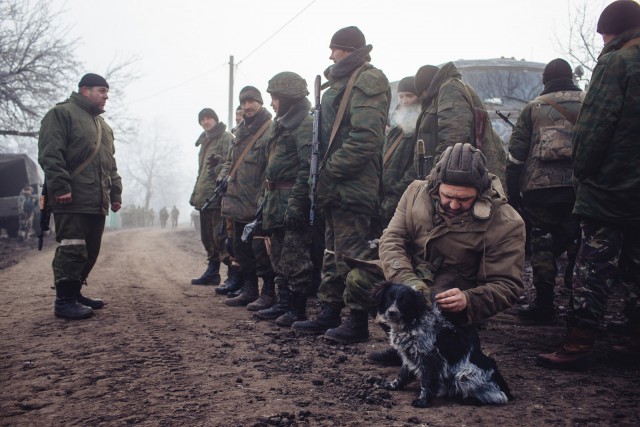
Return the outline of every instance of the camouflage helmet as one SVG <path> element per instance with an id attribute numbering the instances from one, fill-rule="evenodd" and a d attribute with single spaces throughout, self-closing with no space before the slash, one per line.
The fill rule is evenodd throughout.
<path id="1" fill-rule="evenodd" d="M 293 72 L 286 71 L 276 74 L 273 78 L 269 80 L 268 85 L 267 92 L 272 95 L 295 99 L 303 98 L 309 94 L 306 81 L 299 75 Z"/>

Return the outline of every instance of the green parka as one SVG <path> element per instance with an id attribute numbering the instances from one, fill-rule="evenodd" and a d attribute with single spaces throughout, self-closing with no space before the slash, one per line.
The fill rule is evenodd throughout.
<path id="1" fill-rule="evenodd" d="M 211 131 L 202 133 L 194 145 L 200 148 L 198 159 L 199 164 L 197 179 L 189 202 L 199 211 L 207 200 L 213 193 L 216 187 L 216 180 L 221 171 L 228 156 L 229 151 L 234 138 L 232 134 L 226 131 L 226 125 L 223 123 L 218 123 Z M 210 205 L 209 209 L 220 209 L 221 205 L 221 197 L 219 197 Z M 211 160 L 215 159 L 218 163 L 211 171 Z"/>
<path id="2" fill-rule="evenodd" d="M 268 143 L 268 161 L 265 173 L 265 179 L 274 185 L 287 187 L 292 184 L 292 188 L 282 188 L 266 189 L 263 208 L 263 229 L 268 230 L 283 227 L 285 213 L 300 221 L 308 221 L 310 204 L 309 193 L 309 161 L 311 148 L 313 125 L 313 119 L 310 113 L 311 103 L 304 97 L 292 106 L 290 110 L 275 121 L 272 134 Z"/>
<path id="3" fill-rule="evenodd" d="M 622 48 L 628 41 L 640 37 L 640 27 L 622 33 L 604 47 L 594 71 L 575 129 L 573 139 L 573 168 L 576 197 L 574 213 L 580 216 L 626 226 L 640 227 L 640 44 Z"/>
<path id="4" fill-rule="evenodd" d="M 423 110 L 418 120 L 416 135 L 416 141 L 421 139 L 425 142 L 426 158 L 432 160 L 427 163 L 426 174 L 438 163 L 440 157 L 447 147 L 452 146 L 456 143 L 470 143 L 476 147 L 474 124 L 473 107 L 485 109 L 484 105 L 473 89 L 462 81 L 461 75 L 453 63 L 449 62 L 441 67 L 434 77 L 423 101 Z M 503 142 L 492 127 L 491 122 L 487 120 L 484 134 L 482 151 L 487 159 L 486 168 L 500 179 L 501 183 L 505 183 L 506 154 Z"/>
<path id="5" fill-rule="evenodd" d="M 368 63 L 361 69 L 354 85 L 348 105 L 334 140 L 328 149 L 328 144 L 333 126 L 341 100 L 350 77 L 355 70 L 366 62 L 372 47 L 368 45 L 354 51 L 348 56 L 324 72 L 331 86 L 323 93 L 321 105 L 321 115 L 322 119 L 320 156 L 322 160 L 319 171 L 317 191 L 317 205 L 322 208 L 337 206 L 350 211 L 372 216 L 380 216 L 382 162 L 382 149 L 384 141 L 384 132 L 391 96 L 389 83 L 383 72 Z"/>
<path id="6" fill-rule="evenodd" d="M 264 184 L 264 174 L 267 161 L 267 152 L 266 148 L 271 132 L 269 126 L 254 144 L 238 168 L 234 176 L 229 178 L 226 192 L 222 201 L 222 215 L 237 222 L 249 223 L 254 220 Z M 236 138 L 228 154 L 227 159 L 218 177 L 219 180 L 228 176 L 233 166 L 239 158 L 250 140 L 266 122 L 271 123 L 271 114 L 262 106 L 250 122 L 246 119 L 239 125 L 235 134 Z"/>
<path id="7" fill-rule="evenodd" d="M 111 203 L 121 203 L 122 183 L 117 171 L 113 131 L 100 115 L 102 111 L 80 94 L 73 92 L 68 99 L 56 105 L 42 118 L 38 144 L 38 160 L 44 172 L 48 191 L 48 199 L 54 213 L 107 214 Z M 89 164 L 75 177 L 71 177 L 74 171 L 87 159 L 91 156 L 97 143 L 99 125 L 102 130 L 101 144 L 98 152 Z M 72 193 L 72 203 L 61 205 L 54 198 L 68 193 Z"/>
<path id="8" fill-rule="evenodd" d="M 523 291 L 523 281 L 525 229 L 523 220 L 513 208 L 508 205 L 497 177 L 492 176 L 492 186 L 478 198 L 471 210 L 449 220 L 437 221 L 434 226 L 434 218 L 437 214 L 437 186 L 432 187 L 431 177 L 427 177 L 426 181 L 414 181 L 403 195 L 394 216 L 380 239 L 379 254 L 384 275 L 387 280 L 404 283 L 413 286 L 429 295 L 428 284 L 422 281 L 431 274 L 454 272 L 476 286 L 462 290 L 467 298 L 466 323 L 477 323 L 506 309 L 515 303 Z"/>

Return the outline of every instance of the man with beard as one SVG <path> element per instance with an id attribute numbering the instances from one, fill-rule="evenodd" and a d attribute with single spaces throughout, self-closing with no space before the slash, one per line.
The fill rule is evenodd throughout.
<path id="1" fill-rule="evenodd" d="M 382 152 L 390 98 L 389 82 L 384 74 L 369 63 L 372 46 L 366 44 L 364 34 L 356 27 L 352 26 L 341 29 L 334 34 L 330 44 L 332 65 L 324 72 L 330 86 L 322 96 L 322 113 L 320 159 L 317 189 L 317 206 L 321 208 L 325 223 L 325 254 L 323 262 L 322 281 L 317 293 L 321 308 L 316 318 L 312 320 L 295 322 L 292 327 L 295 331 L 312 334 L 323 334 L 329 339 L 342 334 L 344 330 L 337 328 L 341 323 L 341 311 L 345 304 L 345 279 L 350 269 L 345 263 L 343 258 L 373 259 L 377 251 L 368 243 L 381 233 L 379 210 Z M 344 325 L 348 334 L 353 330 L 366 330 L 368 319 L 367 312 L 354 307 Z M 368 332 L 366 336 L 357 336 L 358 341 L 368 339 Z"/>
<path id="2" fill-rule="evenodd" d="M 233 135 L 226 131 L 226 125 L 220 122 L 215 111 L 210 108 L 204 108 L 198 115 L 198 121 L 204 130 L 194 145 L 200 148 L 199 155 L 198 176 L 189 202 L 199 213 L 201 241 L 207 253 L 208 265 L 206 271 L 199 278 L 191 280 L 192 285 L 211 285 L 216 286 L 220 284 L 221 278 L 219 272 L 221 260 L 226 259 L 224 244 L 225 234 L 221 233 L 224 219 L 221 214 L 221 202 L 219 197 L 211 203 L 208 209 L 202 210 L 203 206 L 215 190 L 215 183 L 227 157 L 231 145 L 233 141 Z M 234 274 L 229 267 L 228 275 Z"/>
<path id="3" fill-rule="evenodd" d="M 246 86 L 240 91 L 239 98 L 245 116 L 235 133 L 236 138 L 218 178 L 217 185 L 227 179 L 227 189 L 222 202 L 222 215 L 232 220 L 233 226 L 233 252 L 238 263 L 243 281 L 242 292 L 237 296 L 229 298 L 224 303 L 230 306 L 246 306 L 258 298 L 258 276 L 263 278 L 262 292 L 265 298 L 273 298 L 273 274 L 264 239 L 250 239 L 245 243 L 241 239 L 245 226 L 255 219 L 264 180 L 264 173 L 267 161 L 266 148 L 270 133 L 271 115 L 264 107 L 260 91 L 252 86 Z"/>
<path id="4" fill-rule="evenodd" d="M 383 150 L 383 186 L 384 198 L 382 204 L 382 212 L 383 228 L 387 225 L 391 219 L 402 194 L 410 183 L 417 178 L 416 171 L 413 164 L 414 156 L 414 135 L 417 117 L 420 113 L 419 97 L 414 82 L 414 76 L 402 78 L 398 84 L 398 104 L 390 118 L 392 128 L 386 138 Z"/>
<path id="5" fill-rule="evenodd" d="M 103 300 L 87 298 L 81 294 L 81 289 L 96 262 L 100 249 L 105 220 L 109 207 L 114 213 L 121 209 L 122 186 L 115 159 L 114 137 L 112 130 L 101 116 L 108 98 L 109 86 L 104 77 L 90 73 L 83 76 L 78 85 L 78 93 L 73 92 L 67 100 L 56 105 L 42 119 L 38 143 L 38 160 L 44 172 L 48 193 L 48 203 L 54 215 L 56 239 L 60 244 L 57 249 L 52 263 L 56 293 L 54 314 L 59 317 L 71 319 L 81 319 L 90 317 L 95 309 L 103 308 Z"/>
<path id="6" fill-rule="evenodd" d="M 311 257 L 312 231 L 309 221 L 310 200 L 309 195 L 309 161 L 311 150 L 313 120 L 309 112 L 311 105 L 306 98 L 308 94 L 306 81 L 294 72 L 280 72 L 269 81 L 267 91 L 271 96 L 276 117 L 268 147 L 269 158 L 265 174 L 265 191 L 263 209 L 263 229 L 270 234 L 271 248 L 271 262 L 276 275 L 275 281 L 278 292 L 277 302 L 271 307 L 258 312 L 258 317 L 264 319 L 275 319 L 276 325 L 289 327 L 297 320 L 306 320 L 306 303 L 308 294 L 312 286 L 313 265 Z"/>

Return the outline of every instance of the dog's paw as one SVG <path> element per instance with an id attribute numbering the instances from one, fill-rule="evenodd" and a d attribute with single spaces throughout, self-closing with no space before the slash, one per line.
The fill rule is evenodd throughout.
<path id="1" fill-rule="evenodd" d="M 384 381 L 382 385 L 382 387 L 386 389 L 387 390 L 399 390 L 400 388 L 400 384 L 398 379 L 396 379 L 392 381 Z"/>
<path id="2" fill-rule="evenodd" d="M 430 402 L 426 399 L 420 398 L 416 398 L 418 399 L 414 399 L 411 404 L 413 407 L 420 408 L 426 408 L 430 406 Z"/>

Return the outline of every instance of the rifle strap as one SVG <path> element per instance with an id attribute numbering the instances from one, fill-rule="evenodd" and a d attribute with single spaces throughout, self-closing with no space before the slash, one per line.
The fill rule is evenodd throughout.
<path id="1" fill-rule="evenodd" d="M 637 37 L 626 42 L 621 48 L 622 49 L 623 49 L 637 45 L 639 45 L 640 43 L 640 37 Z"/>
<path id="2" fill-rule="evenodd" d="M 232 178 L 248 153 L 255 143 L 264 133 L 271 123 L 271 120 L 267 120 L 250 139 L 247 144 L 240 156 L 232 167 L 228 175 L 229 178 Z"/>
<path id="3" fill-rule="evenodd" d="M 575 126 L 577 119 L 577 115 L 571 113 L 568 109 L 561 105 L 549 95 L 544 95 L 537 98 L 550 105 L 555 109 L 561 114 Z"/>
<path id="4" fill-rule="evenodd" d="M 355 81 L 363 67 L 369 63 L 366 62 L 354 70 L 347 84 L 343 95 L 339 107 L 336 117 L 334 121 L 332 130 L 325 154 L 323 159 L 323 163 L 327 157 L 329 153 L 331 145 L 334 140 L 344 115 Z"/>
<path id="5" fill-rule="evenodd" d="M 102 137 L 102 127 L 98 117 L 96 116 L 94 120 L 97 127 L 97 141 L 95 146 L 92 152 L 89 157 L 72 172 L 71 178 L 74 178 L 80 174 L 91 162 L 95 157 L 99 151 L 101 145 Z"/>
<path id="6" fill-rule="evenodd" d="M 405 134 L 402 130 L 395 140 L 392 145 L 389 149 L 385 154 L 383 158 L 383 166 L 385 166 L 391 156 L 396 149 L 400 142 L 403 138 Z"/>

